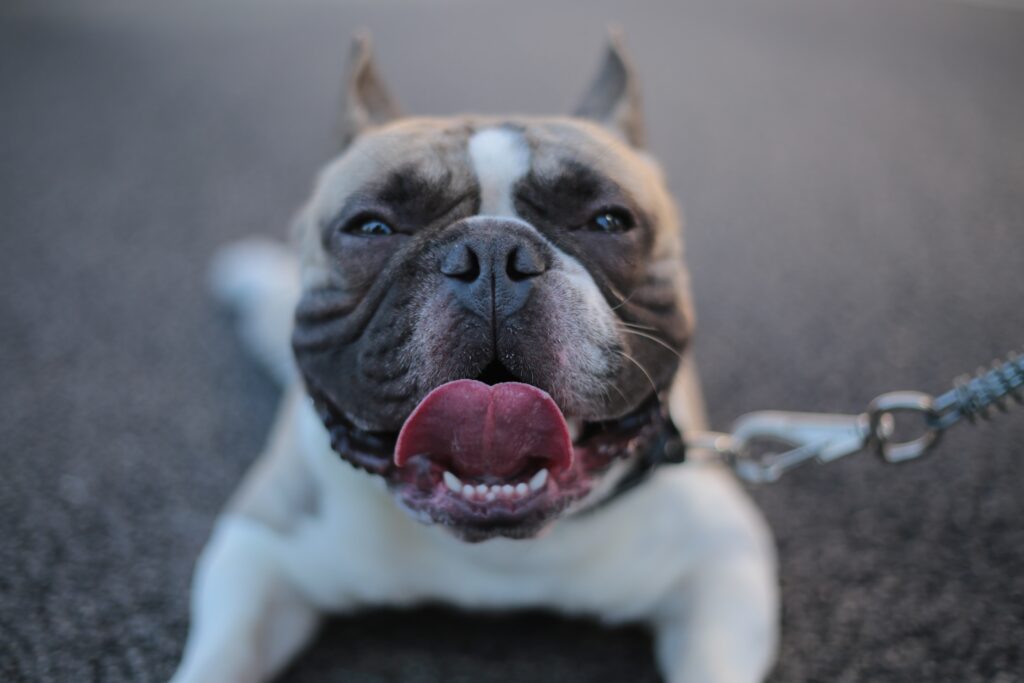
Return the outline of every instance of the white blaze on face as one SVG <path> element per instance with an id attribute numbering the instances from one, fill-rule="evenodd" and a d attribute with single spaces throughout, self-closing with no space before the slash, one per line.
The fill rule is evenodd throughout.
<path id="1" fill-rule="evenodd" d="M 530 161 L 530 150 L 521 133 L 509 128 L 496 127 L 481 130 L 475 133 L 468 142 L 468 152 L 480 189 L 480 215 L 516 217 L 512 195 L 514 184 L 528 172 Z"/>
<path id="2" fill-rule="evenodd" d="M 593 395 L 606 391 L 599 377 L 606 376 L 609 365 L 619 360 L 608 355 L 606 349 L 617 336 L 614 315 L 590 274 L 581 263 L 542 236 L 556 258 L 548 276 L 559 296 L 550 304 L 558 309 L 557 319 L 559 328 L 550 332 L 557 338 L 572 339 L 573 343 L 562 347 L 561 352 L 572 370 L 573 380 L 586 392 Z M 480 130 L 471 136 L 468 143 L 468 153 L 480 190 L 480 215 L 519 219 L 514 207 L 513 194 L 515 184 L 530 171 L 531 151 L 522 133 L 508 127 L 492 127 Z"/>

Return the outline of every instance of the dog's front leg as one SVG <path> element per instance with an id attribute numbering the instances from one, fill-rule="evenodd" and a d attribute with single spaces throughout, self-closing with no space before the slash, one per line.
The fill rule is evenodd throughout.
<path id="1" fill-rule="evenodd" d="M 193 584 L 191 611 L 192 623 L 182 662 L 171 683 L 256 683 L 272 679 L 312 637 L 318 622 L 318 612 L 289 585 L 282 570 L 275 532 L 257 522 L 235 515 L 228 515 L 219 521 L 213 536 L 198 561 Z"/>
<path id="2" fill-rule="evenodd" d="M 771 550 L 752 546 L 741 552 L 713 558 L 679 583 L 671 596 L 663 602 L 654 622 L 658 661 L 666 683 L 758 683 L 766 677 L 774 661 L 778 629 L 778 597 L 774 558 Z"/>
<path id="3" fill-rule="evenodd" d="M 289 556 L 288 532 L 313 504 L 315 494 L 299 453 L 301 441 L 297 425 L 304 394 L 296 383 L 286 393 L 265 452 L 253 466 L 217 524 L 195 567 L 191 598 L 191 626 L 182 662 L 172 683 L 253 683 L 272 679 L 311 638 L 318 623 L 318 611 L 299 594 L 288 577 L 282 561 Z"/>

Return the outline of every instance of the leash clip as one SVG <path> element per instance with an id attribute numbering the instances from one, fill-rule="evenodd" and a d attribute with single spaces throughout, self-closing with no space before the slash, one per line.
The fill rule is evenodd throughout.
<path id="1" fill-rule="evenodd" d="M 786 472 L 810 461 L 827 463 L 864 450 L 871 439 L 875 427 L 868 414 L 855 415 L 780 411 L 758 411 L 743 415 L 734 422 L 729 435 L 709 433 L 697 436 L 687 444 L 688 448 L 710 450 L 728 463 L 742 480 L 755 484 L 775 482 Z M 876 426 L 880 433 L 888 435 L 892 428 L 891 420 L 883 420 Z M 788 450 L 779 450 L 779 444 L 787 446 Z"/>

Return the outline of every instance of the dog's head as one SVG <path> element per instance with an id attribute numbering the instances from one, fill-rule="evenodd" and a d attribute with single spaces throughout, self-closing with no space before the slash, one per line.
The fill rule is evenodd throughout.
<path id="1" fill-rule="evenodd" d="M 659 425 L 658 395 L 667 390 L 692 327 L 678 216 L 656 164 L 643 150 L 638 93 L 630 65 L 614 35 L 602 68 L 574 117 L 500 117 L 402 118 L 376 73 L 366 38 L 357 39 L 350 68 L 344 124 L 345 148 L 320 174 L 314 194 L 299 216 L 303 262 L 303 296 L 297 310 L 293 343 L 301 373 L 339 454 L 354 465 L 383 477 L 399 503 L 421 520 L 443 524 L 465 540 L 531 536 L 560 514 L 589 504 L 606 491 L 617 462 L 627 462 L 648 446 Z"/>

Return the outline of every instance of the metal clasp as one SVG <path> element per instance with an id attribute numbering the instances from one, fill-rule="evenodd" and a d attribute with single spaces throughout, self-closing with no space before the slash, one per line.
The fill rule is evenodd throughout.
<path id="1" fill-rule="evenodd" d="M 788 471 L 809 461 L 826 463 L 863 450 L 873 435 L 871 420 L 867 414 L 856 415 L 809 413 L 778 411 L 758 411 L 741 416 L 732 426 L 731 435 L 715 435 L 715 440 L 697 439 L 687 445 L 694 448 L 710 448 L 726 459 L 740 478 L 749 483 L 766 483 L 775 481 Z M 783 452 L 771 451 L 761 454 L 756 453 L 757 447 L 764 442 L 780 442 L 794 447 Z M 891 429 L 891 420 L 880 421 L 878 428 L 884 432 Z"/>

